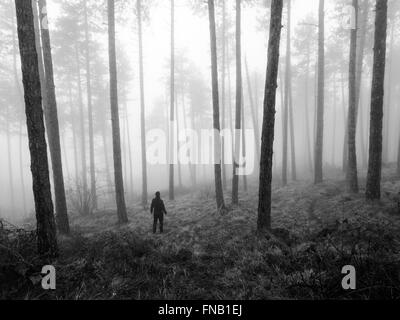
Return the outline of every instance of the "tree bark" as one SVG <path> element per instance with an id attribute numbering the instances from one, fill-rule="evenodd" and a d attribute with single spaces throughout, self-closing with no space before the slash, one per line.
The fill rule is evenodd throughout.
<path id="1" fill-rule="evenodd" d="M 220 161 L 215 161 L 214 168 L 214 172 L 215 188 L 217 207 L 219 211 L 225 208 L 222 180 L 221 173 L 221 155 L 220 126 L 219 99 L 218 74 L 217 51 L 216 33 L 215 18 L 215 13 L 214 0 L 208 0 L 209 21 L 210 33 L 211 61 L 212 86 L 213 106 L 213 117 L 214 139 L 214 155 L 215 159 Z"/>
<path id="2" fill-rule="evenodd" d="M 43 21 L 47 20 L 47 7 L 46 0 L 39 0 L 39 14 L 44 66 L 45 74 L 45 83 L 47 98 L 47 103 L 43 106 L 45 115 L 46 126 L 52 165 L 55 196 L 56 221 L 58 229 L 61 234 L 69 234 L 70 231 L 65 192 L 63 172 L 59 126 L 58 117 L 57 103 L 56 99 L 51 50 L 51 43 L 49 30 L 47 25 L 43 25 Z"/>
<path id="3" fill-rule="evenodd" d="M 52 204 L 46 143 L 41 98 L 41 88 L 38 63 L 38 56 L 36 51 L 33 10 L 32 5 L 32 1 L 22 0 L 15 0 L 18 30 L 19 45 L 21 58 L 21 63 L 24 89 L 25 93 L 25 109 L 27 120 L 28 135 L 31 159 L 31 166 L 34 198 L 37 223 L 37 241 L 38 251 L 41 256 L 48 258 L 55 258 L 58 254 L 58 248 L 56 234 L 56 228 Z"/>
<path id="4" fill-rule="evenodd" d="M 115 0 L 108 0 L 108 30 L 109 52 L 110 87 L 110 97 L 111 111 L 112 125 L 113 147 L 114 169 L 115 189 L 117 209 L 118 221 L 122 224 L 128 222 L 125 199 L 122 168 L 121 153 L 120 128 L 118 104 L 117 66 L 116 59 L 115 32 Z"/>
<path id="5" fill-rule="evenodd" d="M 353 193 L 358 193 L 359 188 L 358 187 L 357 159 L 356 150 L 356 141 L 357 113 L 357 101 L 356 84 L 357 46 L 358 12 L 358 0 L 353 0 L 352 4 L 355 10 L 355 28 L 351 30 L 349 66 L 349 98 L 348 121 L 348 154 L 347 177 L 348 189 Z"/>
<path id="6" fill-rule="evenodd" d="M 318 52 L 318 78 L 317 117 L 317 127 L 315 149 L 315 184 L 322 183 L 323 179 L 323 148 L 324 126 L 324 109 L 325 71 L 325 51 L 324 47 L 325 43 L 325 0 L 319 0 L 319 29 Z"/>
<path id="7" fill-rule="evenodd" d="M 271 190 L 273 159 L 273 148 L 274 138 L 276 94 L 280 44 L 281 32 L 283 0 L 272 0 L 271 7 L 270 34 L 268 48 L 268 60 L 266 76 L 264 103 L 263 125 L 262 130 L 261 156 L 260 167 L 259 192 L 258 218 L 257 225 L 258 231 L 263 231 L 271 229 Z"/>
<path id="8" fill-rule="evenodd" d="M 140 84 L 140 92 L 141 110 L 140 108 L 141 133 L 142 169 L 142 204 L 143 206 L 147 205 L 148 198 L 147 181 L 147 167 L 146 144 L 145 111 L 145 105 L 144 82 L 144 75 L 143 52 L 142 29 L 142 13 L 141 0 L 137 0 L 137 17 L 138 27 L 139 49 L 139 62 Z"/>
<path id="9" fill-rule="evenodd" d="M 86 75 L 87 91 L 88 116 L 89 138 L 89 145 L 90 167 L 91 196 L 93 208 L 97 210 L 97 193 L 96 184 L 95 161 L 94 139 L 93 118 L 92 96 L 91 75 L 90 59 L 89 40 L 89 30 L 87 0 L 85 0 L 84 3 L 85 44 Z"/>
<path id="10" fill-rule="evenodd" d="M 370 130 L 369 153 L 369 159 L 367 180 L 366 193 L 367 199 L 371 200 L 380 199 L 381 195 L 381 190 L 380 186 L 381 180 L 382 158 L 382 131 L 384 88 L 386 53 L 387 21 L 387 0 L 376 0 L 376 12 L 374 44 L 373 76 L 372 80 L 371 99 Z"/>
<path id="11" fill-rule="evenodd" d="M 242 79 L 241 46 L 241 0 L 236 0 L 236 109 L 235 132 L 235 146 L 234 157 L 232 189 L 232 203 L 237 205 L 239 201 L 238 196 L 239 176 L 236 174 L 239 167 L 238 163 L 240 156 L 240 144 L 241 137 L 240 133 L 241 127 L 241 121 L 242 93 Z"/>
<path id="12" fill-rule="evenodd" d="M 286 30 L 287 28 L 286 49 L 285 74 L 284 99 L 283 122 L 283 139 L 282 170 L 282 183 L 285 187 L 288 181 L 287 177 L 288 157 L 288 131 L 289 105 L 290 75 L 290 66 L 291 62 L 290 55 L 291 29 L 291 0 L 287 0 L 287 23 Z"/>

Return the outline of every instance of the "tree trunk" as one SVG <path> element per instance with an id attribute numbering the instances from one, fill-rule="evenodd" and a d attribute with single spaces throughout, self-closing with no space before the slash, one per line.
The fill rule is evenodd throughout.
<path id="1" fill-rule="evenodd" d="M 289 108 L 290 72 L 290 66 L 291 62 L 290 55 L 291 29 L 291 0 L 287 0 L 287 21 L 286 32 L 287 36 L 286 43 L 286 50 L 285 73 L 284 100 L 283 119 L 283 140 L 282 171 L 282 183 L 285 187 L 287 184 L 288 150 L 288 126 Z"/>
<path id="2" fill-rule="evenodd" d="M 145 116 L 145 106 L 144 83 L 144 75 L 143 52 L 142 29 L 142 15 L 141 0 L 137 0 L 137 15 L 138 27 L 139 49 L 139 62 L 140 84 L 141 110 L 140 112 L 141 126 L 141 136 L 142 174 L 142 204 L 143 206 L 147 205 L 148 198 L 147 183 L 147 167 L 146 144 L 146 139 Z"/>
<path id="3" fill-rule="evenodd" d="M 240 141 L 241 137 L 240 133 L 241 127 L 241 121 L 242 93 L 242 77 L 241 50 L 241 0 L 236 0 L 236 109 L 235 132 L 235 142 L 234 161 L 233 170 L 232 193 L 232 203 L 236 205 L 239 201 L 238 197 L 238 193 L 239 177 L 237 173 L 239 166 L 238 162 L 240 157 Z"/>
<path id="4" fill-rule="evenodd" d="M 170 153 L 169 159 L 170 163 L 169 172 L 169 200 L 175 200 L 174 187 L 174 141 L 174 121 L 175 117 L 174 112 L 175 76 L 175 43 L 174 45 L 175 39 L 175 6 L 174 1 L 176 0 L 171 0 L 171 57 L 170 55 L 171 60 L 170 81 L 170 146 L 169 155 Z"/>
<path id="5" fill-rule="evenodd" d="M 348 154 L 347 177 L 348 186 L 351 193 L 358 193 L 357 155 L 356 154 L 356 131 L 357 121 L 356 111 L 357 107 L 356 80 L 356 70 L 357 48 L 357 40 L 358 18 L 358 0 L 353 0 L 352 3 L 355 10 L 355 28 L 351 30 L 350 52 L 349 65 L 349 98 L 348 121 Z"/>
<path id="6" fill-rule="evenodd" d="M 56 234 L 56 228 L 52 204 L 46 143 L 41 98 L 41 89 L 38 62 L 38 56 L 36 50 L 35 42 L 34 19 L 32 5 L 32 1 L 20 0 L 15 1 L 18 29 L 18 33 L 25 98 L 25 109 L 27 120 L 28 135 L 31 159 L 31 166 L 37 225 L 37 232 L 38 250 L 39 254 L 45 257 L 52 258 L 58 256 L 58 248 Z"/>
<path id="7" fill-rule="evenodd" d="M 256 157 L 255 161 L 257 165 L 255 166 L 258 167 L 260 158 L 260 134 L 258 123 L 257 101 L 257 99 L 255 103 L 253 96 L 253 92 L 248 68 L 247 59 L 245 59 L 245 68 L 248 87 L 248 92 L 250 104 L 252 121 L 253 122 L 253 126 L 255 142 Z"/>
<path id="8" fill-rule="evenodd" d="M 307 51 L 307 64 L 306 69 L 305 90 L 305 114 L 306 136 L 307 142 L 306 140 L 307 148 L 308 162 L 309 168 L 311 175 L 313 172 L 313 164 L 311 148 L 311 137 L 310 133 L 309 106 L 308 107 L 309 101 L 309 88 L 310 66 L 310 54 L 311 56 L 310 48 L 310 44 L 308 44 Z"/>
<path id="9" fill-rule="evenodd" d="M 74 155 L 75 178 L 75 180 L 78 181 L 79 175 L 78 155 L 78 151 L 76 129 L 76 124 L 74 120 L 74 109 L 73 105 L 74 105 L 72 98 L 72 94 L 71 85 L 69 81 L 68 91 L 70 110 L 71 122 L 73 139 Z"/>
<path id="10" fill-rule="evenodd" d="M 108 30 L 109 52 L 110 87 L 110 97 L 111 111 L 112 125 L 113 147 L 114 169 L 115 189 L 118 219 L 119 223 L 127 223 L 128 221 L 125 200 L 121 156 L 120 127 L 119 121 L 118 98 L 117 71 L 115 36 L 115 0 L 108 0 Z"/>
<path id="11" fill-rule="evenodd" d="M 380 186 L 381 180 L 382 158 L 382 129 L 383 109 L 384 87 L 386 56 L 387 19 L 387 0 L 376 0 L 376 12 L 374 50 L 373 77 L 372 81 L 371 98 L 370 132 L 369 153 L 369 159 L 367 180 L 366 193 L 366 198 L 372 200 L 381 198 L 381 190 Z"/>
<path id="12" fill-rule="evenodd" d="M 127 107 L 125 105 L 125 123 L 127 139 L 128 151 L 129 164 L 130 178 L 130 189 L 131 199 L 133 199 L 133 192 L 134 188 L 133 183 L 134 178 L 133 177 L 133 163 L 132 152 L 131 143 L 130 128 L 129 124 Z"/>
<path id="13" fill-rule="evenodd" d="M 93 120 L 92 94 L 91 81 L 90 55 L 89 44 L 89 30 L 87 0 L 85 0 L 84 3 L 85 44 L 86 75 L 87 91 L 88 116 L 89 138 L 90 171 L 91 193 L 92 204 L 94 209 L 97 209 L 97 194 L 96 185 L 95 162 L 94 137 Z"/>
<path id="14" fill-rule="evenodd" d="M 11 143 L 11 139 L 10 126 L 9 121 L 6 121 L 6 128 L 7 144 L 8 174 L 9 181 L 10 199 L 11 209 L 15 211 L 15 204 L 14 185 L 13 164 L 11 152 L 12 152 Z M 8 106 L 6 107 L 7 113 L 7 119 L 10 119 L 10 107 Z"/>
<path id="15" fill-rule="evenodd" d="M 394 41 L 394 31 L 395 23 L 392 23 L 391 33 L 390 40 L 390 45 L 388 63 L 388 77 L 386 78 L 387 82 L 386 89 L 387 93 L 384 98 L 384 115 L 383 120 L 384 118 L 383 135 L 383 163 L 388 164 L 390 160 L 390 127 L 391 108 L 392 102 L 393 72 L 392 68 L 394 55 L 393 53 Z"/>
<path id="16" fill-rule="evenodd" d="M 215 15 L 214 0 L 208 0 L 209 17 L 210 35 L 211 59 L 212 68 L 211 72 L 212 76 L 212 85 L 213 107 L 213 126 L 215 134 L 214 137 L 214 154 L 215 160 L 214 168 L 215 188 L 217 207 L 219 211 L 225 208 L 225 207 L 221 174 L 221 152 L 220 129 L 219 97 L 218 86 L 218 74 L 217 51 L 216 33 L 215 20 Z"/>
<path id="17" fill-rule="evenodd" d="M 24 178 L 23 151 L 23 146 L 22 148 L 23 142 L 23 123 L 22 119 L 20 123 L 19 140 L 19 159 L 20 175 L 21 187 L 23 206 L 24 214 L 28 214 L 26 205 L 27 204 L 26 199 L 25 180 Z"/>
<path id="18" fill-rule="evenodd" d="M 325 40 L 325 14 L 324 10 L 325 4 L 325 0 L 319 0 L 319 29 L 318 52 L 318 96 L 317 100 L 318 104 L 317 115 L 317 128 L 315 148 L 315 184 L 322 183 L 323 179 L 323 148 L 324 126 L 324 106 L 325 72 L 324 73 L 325 65 L 325 54 L 324 50 Z"/>
<path id="19" fill-rule="evenodd" d="M 44 109 L 47 132 L 53 173 L 53 177 L 55 196 L 56 221 L 58 229 L 61 234 L 69 234 L 70 231 L 65 192 L 64 183 L 61 149 L 58 115 L 53 72 L 53 65 L 51 53 L 50 34 L 47 25 L 42 25 L 43 21 L 47 20 L 47 9 L 46 0 L 39 0 L 39 11 L 43 58 L 45 73 L 45 84 L 47 96 L 47 104 L 44 105 Z"/>
<path id="20" fill-rule="evenodd" d="M 331 162 L 333 167 L 335 167 L 336 161 L 336 142 L 337 122 L 337 90 L 336 73 L 334 73 L 333 76 L 333 126 L 332 145 L 332 160 Z"/>
<path id="21" fill-rule="evenodd" d="M 283 0 L 272 0 L 271 5 L 270 35 L 268 49 L 268 62 L 266 76 L 263 122 L 262 133 L 261 156 L 260 167 L 259 194 L 258 217 L 257 227 L 260 232 L 271 228 L 271 189 L 273 158 L 274 129 L 275 125 L 275 112 L 277 79 L 279 60 L 279 55 L 281 32 Z"/>
<path id="22" fill-rule="evenodd" d="M 85 124 L 84 119 L 84 110 L 82 92 L 81 76 L 79 56 L 78 47 L 75 43 L 75 51 L 77 70 L 77 76 L 78 98 L 79 109 L 80 125 L 80 134 L 81 158 L 81 162 L 82 170 L 81 174 L 82 180 L 82 194 L 84 199 L 87 199 L 88 195 L 87 176 L 86 148 Z M 83 208 L 83 211 L 85 214 L 90 211 L 87 207 Z M 85 207 L 88 202 L 84 201 Z M 80 185 L 80 180 L 79 183 Z"/>
<path id="23" fill-rule="evenodd" d="M 291 150 L 291 177 L 293 181 L 297 180 L 296 160 L 295 149 L 295 136 L 294 121 L 293 106 L 293 102 L 292 79 L 291 71 L 290 70 L 289 81 L 289 118 L 290 122 Z"/>
<path id="24" fill-rule="evenodd" d="M 222 0 L 222 35 L 221 39 L 222 43 L 222 70 L 221 101 L 221 129 L 224 130 L 226 126 L 226 0 Z M 227 178 L 225 162 L 225 140 L 224 135 L 221 139 L 221 143 L 222 155 L 221 159 L 222 165 L 221 170 L 222 168 L 222 181 L 223 189 L 226 190 L 227 184 Z"/>

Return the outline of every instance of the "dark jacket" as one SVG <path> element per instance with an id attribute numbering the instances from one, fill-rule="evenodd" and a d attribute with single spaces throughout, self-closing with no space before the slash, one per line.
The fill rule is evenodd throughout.
<path id="1" fill-rule="evenodd" d="M 152 200 L 151 207 L 151 213 L 154 213 L 154 215 L 160 215 L 167 214 L 163 200 L 160 199 L 162 198 L 155 198 Z"/>

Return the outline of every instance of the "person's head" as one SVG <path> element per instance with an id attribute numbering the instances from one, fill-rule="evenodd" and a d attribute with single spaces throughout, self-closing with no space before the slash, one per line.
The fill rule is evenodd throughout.
<path id="1" fill-rule="evenodd" d="M 155 194 L 156 198 L 160 198 L 161 196 L 160 192 L 156 192 Z"/>

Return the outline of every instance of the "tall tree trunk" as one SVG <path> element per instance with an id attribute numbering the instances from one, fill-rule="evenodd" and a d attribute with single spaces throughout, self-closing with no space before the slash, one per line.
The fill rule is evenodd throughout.
<path id="1" fill-rule="evenodd" d="M 222 35 L 221 39 L 222 43 L 222 70 L 221 101 L 221 129 L 224 130 L 226 126 L 226 0 L 222 0 Z M 221 166 L 222 172 L 222 181 L 223 189 L 226 190 L 227 184 L 227 178 L 225 162 L 225 139 L 223 135 L 221 139 L 222 158 L 221 156 L 222 168 Z"/>
<path id="2" fill-rule="evenodd" d="M 20 123 L 19 140 L 19 163 L 21 188 L 24 214 L 27 214 L 26 199 L 25 181 L 24 177 L 23 152 L 23 146 L 22 148 L 23 142 L 23 122 L 22 119 Z"/>
<path id="3" fill-rule="evenodd" d="M 91 193 L 91 197 L 93 208 L 97 210 L 97 195 L 96 184 L 95 161 L 94 139 L 93 118 L 92 96 L 91 79 L 90 54 L 89 45 L 89 30 L 87 0 L 84 0 L 84 13 L 85 35 L 85 49 L 86 71 L 87 94 L 88 114 L 89 140 L 90 171 Z"/>
<path id="4" fill-rule="evenodd" d="M 9 181 L 10 199 L 11 209 L 15 211 L 15 204 L 14 185 L 13 164 L 12 160 L 11 135 L 10 130 L 11 130 L 10 126 L 9 121 L 6 121 L 6 128 L 7 144 L 8 174 Z M 10 113 L 9 106 L 6 106 L 7 114 L 7 119 L 10 119 Z"/>
<path id="5" fill-rule="evenodd" d="M 126 106 L 125 107 L 125 123 L 127 139 L 128 151 L 129 164 L 130 180 L 130 191 L 132 199 L 133 199 L 133 192 L 134 188 L 133 183 L 134 178 L 133 177 L 133 161 L 131 143 L 130 128 L 129 124 L 128 115 L 128 110 Z"/>
<path id="6" fill-rule="evenodd" d="M 290 72 L 290 66 L 291 62 L 290 55 L 291 29 L 291 0 L 287 0 L 287 21 L 286 32 L 287 36 L 286 41 L 286 50 L 285 73 L 284 100 L 283 121 L 283 139 L 282 170 L 282 183 L 285 187 L 288 181 L 287 177 L 288 157 L 288 126 L 289 108 Z"/>
<path id="7" fill-rule="evenodd" d="M 295 133 L 294 124 L 293 103 L 293 96 L 291 72 L 290 71 L 289 80 L 289 108 L 290 134 L 291 140 L 290 138 L 291 144 L 291 177 L 293 181 L 297 180 L 296 160 L 295 147 L 296 147 L 295 142 Z"/>
<path id="8" fill-rule="evenodd" d="M 387 0 L 376 0 L 376 12 L 374 50 L 373 77 L 372 81 L 371 98 L 370 134 L 369 151 L 369 159 L 367 180 L 366 193 L 366 198 L 372 200 L 381 198 L 381 190 L 380 186 L 381 180 L 382 158 L 382 129 L 383 109 L 384 87 L 386 56 L 387 19 Z"/>
<path id="9" fill-rule="evenodd" d="M 392 24 L 390 39 L 390 47 L 388 55 L 389 55 L 388 62 L 388 77 L 384 80 L 387 80 L 386 89 L 387 92 L 384 98 L 384 115 L 383 120 L 384 118 L 383 135 L 383 163 L 387 164 L 390 160 L 390 149 L 389 145 L 390 139 L 390 128 L 391 106 L 392 104 L 393 70 L 392 70 L 394 54 L 393 55 L 394 40 L 394 36 L 395 24 L 393 21 Z"/>
<path id="10" fill-rule="evenodd" d="M 76 181 L 78 181 L 79 175 L 78 154 L 77 138 L 76 131 L 76 124 L 74 120 L 74 104 L 72 99 L 72 95 L 71 84 L 69 81 L 68 86 L 68 92 L 70 109 L 70 113 L 72 130 L 73 141 L 74 155 L 75 178 Z"/>
<path id="11" fill-rule="evenodd" d="M 325 65 L 325 51 L 324 47 L 325 43 L 325 0 L 319 0 L 319 29 L 318 52 L 318 99 L 317 120 L 317 128 L 315 148 L 315 184 L 320 184 L 323 180 L 323 148 L 324 126 L 324 108 L 325 72 L 324 73 Z"/>
<path id="12" fill-rule="evenodd" d="M 221 174 L 221 155 L 220 126 L 219 100 L 218 83 L 218 74 L 217 51 L 216 31 L 215 22 L 215 15 L 214 0 L 208 0 L 209 17 L 210 37 L 211 56 L 212 72 L 212 84 L 213 106 L 213 126 L 215 134 L 214 135 L 214 158 L 215 156 L 214 172 L 215 188 L 217 207 L 219 211 L 225 208 L 225 207 Z"/>
<path id="13" fill-rule="evenodd" d="M 356 103 L 357 113 L 359 113 L 359 117 L 360 125 L 359 127 L 362 162 L 363 169 L 367 164 L 366 148 L 365 144 L 364 133 L 364 117 L 363 102 L 361 98 L 361 94 L 363 69 L 363 65 L 365 52 L 366 40 L 368 24 L 368 16 L 370 9 L 370 0 L 364 0 L 362 6 L 362 14 L 361 19 L 359 23 L 359 33 L 360 31 L 358 50 L 357 56 L 356 79 Z"/>
<path id="14" fill-rule="evenodd" d="M 171 55 L 170 85 L 170 138 L 169 159 L 170 163 L 169 172 L 169 200 L 175 200 L 174 187 L 174 157 L 175 159 L 174 152 L 174 121 L 175 117 L 174 112 L 174 104 L 175 96 L 174 98 L 175 90 L 175 5 L 174 0 L 171 0 L 171 32 L 170 37 L 171 35 Z"/>
<path id="15" fill-rule="evenodd" d="M 271 228 L 271 191 L 273 151 L 275 119 L 275 111 L 277 80 L 279 60 L 279 56 L 281 32 L 283 0 L 272 0 L 271 5 L 270 34 L 268 48 L 268 62 L 267 66 L 265 90 L 263 123 L 262 132 L 261 157 L 260 166 L 259 195 L 258 216 L 257 227 L 258 231 L 263 231 Z"/>
<path id="16" fill-rule="evenodd" d="M 141 140 L 142 162 L 142 204 L 143 206 L 147 205 L 148 198 L 147 183 L 147 167 L 146 144 L 146 139 L 145 116 L 145 106 L 144 83 L 144 75 L 143 52 L 142 29 L 142 13 L 141 0 L 137 0 L 137 15 L 138 27 L 139 49 L 139 62 L 140 84 L 141 110 L 140 112 L 141 126 Z"/>
<path id="17" fill-rule="evenodd" d="M 241 116 L 242 120 L 242 128 L 241 132 L 242 142 L 242 156 L 245 160 L 246 162 L 246 137 L 245 133 L 246 127 L 245 121 L 244 104 L 244 99 L 242 96 L 242 106 L 241 110 L 242 114 Z M 248 192 L 247 176 L 248 175 L 243 175 L 243 188 L 244 192 Z"/>
<path id="18" fill-rule="evenodd" d="M 333 167 L 335 167 L 336 161 L 336 142 L 337 122 L 337 90 L 336 73 L 334 73 L 333 76 L 333 126 L 332 145 L 332 160 L 331 162 Z"/>
<path id="19" fill-rule="evenodd" d="M 80 133 L 81 159 L 82 173 L 81 171 L 82 183 L 82 191 L 83 199 L 87 199 L 88 195 L 87 176 L 87 172 L 86 149 L 86 143 L 84 115 L 84 111 L 82 91 L 81 74 L 78 47 L 75 43 L 75 51 L 77 70 L 77 76 L 78 98 L 79 109 L 80 125 Z M 83 211 L 85 214 L 89 212 L 89 208 L 85 207 Z M 87 206 L 87 202 L 84 201 L 85 206 Z M 80 185 L 80 180 L 79 183 Z"/>
<path id="20" fill-rule="evenodd" d="M 356 80 L 356 70 L 357 48 L 357 40 L 358 18 L 358 0 L 353 0 L 352 3 L 355 10 L 355 27 L 351 31 L 349 66 L 349 99 L 348 122 L 348 155 L 347 178 L 348 186 L 351 193 L 358 193 L 357 155 L 356 154 L 356 133 L 357 119 L 356 112 L 357 107 Z"/>
<path id="21" fill-rule="evenodd" d="M 58 248 L 56 234 L 56 228 L 52 204 L 46 143 L 41 98 L 40 80 L 38 62 L 38 58 L 36 50 L 35 42 L 34 19 L 32 7 L 32 1 L 22 0 L 15 0 L 22 71 L 25 96 L 25 109 L 27 120 L 28 135 L 31 159 L 31 166 L 37 225 L 37 237 L 38 251 L 40 255 L 50 258 L 55 258 L 58 254 Z"/>
<path id="22" fill-rule="evenodd" d="M 43 21 L 47 20 L 47 7 L 46 0 L 39 0 L 39 11 L 43 58 L 45 73 L 45 82 L 47 97 L 47 104 L 44 105 L 44 109 L 47 132 L 53 173 L 53 177 L 55 196 L 56 221 L 58 229 L 61 234 L 69 234 L 70 231 L 65 192 L 62 161 L 60 137 L 57 106 L 53 70 L 53 65 L 51 52 L 50 33 L 47 25 L 43 25 Z"/>
<path id="23" fill-rule="evenodd" d="M 127 223 L 128 221 L 125 200 L 121 156 L 120 126 L 118 104 L 118 95 L 117 72 L 116 50 L 115 41 L 115 0 L 108 0 L 108 30 L 109 52 L 110 87 L 110 95 L 111 113 L 112 125 L 113 147 L 114 168 L 115 190 L 118 219 L 119 223 Z"/>
<path id="24" fill-rule="evenodd" d="M 232 200 L 233 204 L 238 204 L 239 200 L 238 197 L 238 193 L 239 177 L 237 173 L 239 166 L 238 162 L 240 158 L 240 141 L 241 137 L 240 133 L 241 127 L 241 121 L 242 93 L 242 79 L 241 46 L 241 0 L 236 0 L 236 109 L 235 132 L 235 143 L 234 160 L 233 171 L 232 194 Z"/>
<path id="25" fill-rule="evenodd" d="M 245 59 L 245 68 L 248 87 L 248 92 L 250 104 L 251 114 L 253 125 L 255 144 L 256 154 L 255 152 L 256 159 L 255 161 L 258 168 L 260 157 L 260 148 L 259 150 L 261 140 L 260 139 L 260 133 L 258 124 L 257 99 L 255 104 L 252 87 L 249 72 L 247 61 L 247 59 Z"/>
<path id="26" fill-rule="evenodd" d="M 175 106 L 176 120 L 177 132 L 176 141 L 178 153 L 179 153 L 180 144 L 179 140 L 180 124 L 179 113 L 178 109 L 179 105 L 178 103 L 179 97 L 177 93 L 175 93 L 175 98 L 176 96 L 175 102 Z M 183 187 L 182 178 L 182 169 L 180 160 L 178 159 L 177 165 L 178 177 L 178 184 L 179 188 L 182 188 Z"/>
<path id="27" fill-rule="evenodd" d="M 308 160 L 309 169 L 311 174 L 313 173 L 313 164 L 311 148 L 311 141 L 309 111 L 309 105 L 308 107 L 309 101 L 309 89 L 310 57 L 310 47 L 308 44 L 307 55 L 307 61 L 305 85 L 305 114 L 306 136 L 306 140 Z"/>

